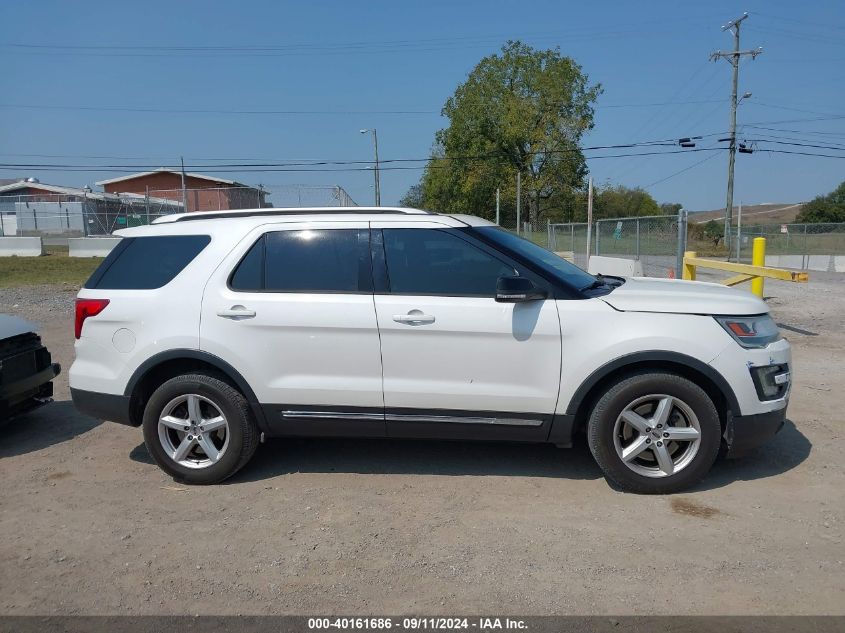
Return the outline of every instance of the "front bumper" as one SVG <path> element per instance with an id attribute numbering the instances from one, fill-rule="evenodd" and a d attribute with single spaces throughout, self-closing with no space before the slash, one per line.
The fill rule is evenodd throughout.
<path id="1" fill-rule="evenodd" d="M 33 410 L 50 402 L 53 395 L 53 385 L 51 381 L 61 372 L 61 366 L 57 363 L 51 363 L 37 372 L 6 382 L 0 381 L 0 423 L 8 421 L 15 417 Z M 49 354 L 46 355 L 49 361 Z"/>
<path id="2" fill-rule="evenodd" d="M 723 437 L 727 448 L 726 457 L 731 458 L 740 457 L 767 442 L 783 428 L 786 418 L 786 406 L 782 408 L 771 412 L 742 416 L 729 416 L 727 426 Z"/>

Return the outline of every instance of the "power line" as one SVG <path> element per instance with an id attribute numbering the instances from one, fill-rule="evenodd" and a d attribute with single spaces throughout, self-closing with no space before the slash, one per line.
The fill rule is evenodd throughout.
<path id="1" fill-rule="evenodd" d="M 650 188 L 658 184 L 660 184 L 666 181 L 690 170 L 718 156 L 718 154 L 714 153 L 697 162 L 667 176 L 645 186 L 646 189 Z"/>
<path id="2" fill-rule="evenodd" d="M 807 156 L 815 157 L 834 158 L 845 159 L 845 155 L 834 155 L 799 151 L 789 150 L 782 150 L 761 148 L 755 151 L 760 151 L 772 153 L 789 154 Z"/>
<path id="3" fill-rule="evenodd" d="M 845 146 L 838 146 L 822 145 L 805 143 L 762 139 L 747 139 L 747 142 L 754 142 L 756 141 L 782 145 L 806 147 L 812 148 L 845 151 Z"/>
<path id="4" fill-rule="evenodd" d="M 791 133 L 807 135 L 838 136 L 845 136 L 845 131 L 822 131 L 800 130 L 770 127 L 756 125 L 746 123 L 742 124 L 743 128 L 748 128 Z"/>
<path id="5" fill-rule="evenodd" d="M 248 162 L 213 165 L 188 165 L 189 169 L 206 169 L 210 167 L 275 167 L 337 165 L 371 165 L 371 160 L 306 159 L 288 159 L 279 161 L 257 162 L 264 159 L 244 159 L 253 162 Z M 640 147 L 675 147 L 679 144 L 676 139 L 659 139 L 650 141 L 547 150 L 538 150 L 526 153 L 533 156 L 553 154 L 561 154 L 612 149 L 630 149 Z M 381 159 L 381 163 L 427 162 L 434 160 L 470 160 L 500 158 L 506 157 L 503 153 L 490 153 L 477 155 L 462 155 L 437 157 Z M 109 164 L 107 165 L 83 165 L 92 168 L 112 168 L 150 170 L 160 168 L 161 164 Z M 82 167 L 78 165 L 32 163 L 15 163 L 19 168 L 36 167 L 49 167 L 59 169 L 65 168 Z M 224 160 L 222 159 L 202 159 L 206 160 Z"/>
<path id="6" fill-rule="evenodd" d="M 77 105 L 23 104 L 15 104 L 3 103 L 0 108 L 69 111 L 121 112 L 176 114 L 216 114 L 239 115 L 426 115 L 433 114 L 440 115 L 440 110 L 272 110 L 248 109 L 166 108 L 154 106 L 101 105 L 97 106 Z M 692 101 L 670 102 L 609 104 L 595 107 L 595 110 L 629 108 L 644 108 L 671 105 L 684 105 L 710 103 L 723 103 L 722 99 L 709 99 Z"/>
<path id="7" fill-rule="evenodd" d="M 819 27 L 840 30 L 845 30 L 845 26 L 827 23 L 814 22 L 800 19 L 793 17 L 788 17 L 771 14 L 767 12 L 762 12 L 754 11 L 753 14 L 765 18 L 800 24 L 804 24 L 815 27 Z"/>
<path id="8" fill-rule="evenodd" d="M 310 163 L 304 166 L 294 166 L 287 164 L 257 164 L 201 166 L 205 171 L 211 173 L 276 172 L 346 172 L 369 171 L 370 166 L 346 166 L 352 164 L 370 163 L 372 161 L 357 161 L 339 162 L 331 163 Z M 15 170 L 47 171 L 60 170 L 71 172 L 113 172 L 124 173 L 136 167 L 121 165 L 68 165 L 32 163 L 24 164 L 0 163 L 0 170 L 10 171 Z M 379 168 L 383 170 L 410 170 L 423 169 L 427 167 L 440 168 L 437 162 L 443 160 L 447 161 L 464 160 L 471 161 L 503 157 L 499 155 L 481 155 L 479 156 L 453 157 L 435 157 L 424 159 L 394 159 L 390 161 L 380 161 L 380 163 L 405 161 L 435 163 L 431 165 L 393 165 Z M 676 150 L 585 156 L 585 160 L 646 156 L 682 154 L 709 151 L 724 151 L 721 147 L 681 149 Z M 186 166 L 186 169 L 194 169 L 196 166 Z"/>
<path id="9" fill-rule="evenodd" d="M 750 102 L 752 105 L 790 111 L 827 116 L 838 118 L 845 117 L 845 114 L 839 113 L 822 112 L 818 111 L 798 108 L 774 104 L 765 103 L 755 100 Z"/>
<path id="10" fill-rule="evenodd" d="M 753 122 L 743 124 L 750 126 L 758 124 L 764 124 L 768 125 L 777 124 L 788 123 L 811 122 L 838 120 L 845 119 L 845 114 L 841 115 L 833 115 L 820 117 L 810 118 L 789 119 L 769 121 L 753 121 Z"/>

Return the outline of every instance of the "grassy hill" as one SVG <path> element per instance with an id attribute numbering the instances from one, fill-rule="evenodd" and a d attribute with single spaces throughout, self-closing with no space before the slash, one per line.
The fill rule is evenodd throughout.
<path id="1" fill-rule="evenodd" d="M 803 203 L 769 203 L 754 205 L 743 205 L 742 214 L 742 225 L 769 224 L 782 224 L 793 223 L 803 207 Z M 689 212 L 689 222 L 702 224 L 711 220 L 724 221 L 724 208 L 719 210 L 696 212 Z M 738 207 L 734 206 L 733 219 L 735 224 Z"/>

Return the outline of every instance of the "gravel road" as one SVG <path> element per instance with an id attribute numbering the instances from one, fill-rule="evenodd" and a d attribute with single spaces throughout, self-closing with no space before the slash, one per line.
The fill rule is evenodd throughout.
<path id="1" fill-rule="evenodd" d="M 274 440 L 261 447 L 253 462 L 225 485 L 191 488 L 176 484 L 151 463 L 138 429 L 99 422 L 76 413 L 69 401 L 66 372 L 73 355 L 72 315 L 73 288 L 0 289 L 0 310 L 40 322 L 45 342 L 65 369 L 56 382 L 56 402 L 0 429 L 0 614 L 371 614 L 511 612 L 521 614 L 845 614 L 845 548 L 842 543 L 845 502 L 845 465 L 840 448 L 845 428 L 845 380 L 843 376 L 845 275 L 813 273 L 810 285 L 767 282 L 768 301 L 793 346 L 795 383 L 787 427 L 767 446 L 742 461 L 720 463 L 698 489 L 678 496 L 645 497 L 619 493 L 606 484 L 585 446 L 563 451 L 552 447 L 467 443 L 319 440 Z"/>

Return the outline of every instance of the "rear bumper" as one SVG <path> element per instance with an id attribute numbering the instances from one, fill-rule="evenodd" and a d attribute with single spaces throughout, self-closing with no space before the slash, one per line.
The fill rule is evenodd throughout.
<path id="1" fill-rule="evenodd" d="M 786 418 L 786 407 L 770 412 L 751 415 L 730 417 L 724 436 L 727 447 L 727 457 L 732 458 L 739 457 L 760 446 L 768 441 L 773 437 L 783 428 Z"/>
<path id="2" fill-rule="evenodd" d="M 110 421 L 131 426 L 140 426 L 131 420 L 130 411 L 130 400 L 128 396 L 100 393 L 71 388 L 71 395 L 74 406 L 79 412 L 97 419 Z"/>

